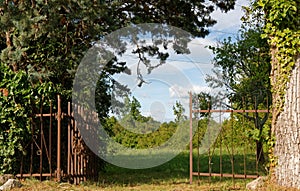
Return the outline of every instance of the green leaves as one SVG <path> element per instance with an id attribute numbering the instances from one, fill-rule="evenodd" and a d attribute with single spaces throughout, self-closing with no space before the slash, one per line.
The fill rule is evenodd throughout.
<path id="1" fill-rule="evenodd" d="M 52 97 L 57 91 L 52 83 L 45 83 L 32 85 L 29 80 L 29 76 L 23 71 L 13 72 L 10 68 L 5 65 L 0 63 L 0 91 L 0 115 L 0 163 L 2 164 L 0 167 L 0 173 L 13 173 L 16 169 L 13 168 L 21 157 L 20 155 L 24 152 L 24 144 L 29 142 L 31 135 L 30 118 L 32 118 L 37 105 L 41 104 L 41 99 L 43 96 L 46 98 Z M 44 106 L 50 103 L 45 98 Z"/>
<path id="2" fill-rule="evenodd" d="M 238 105 L 242 105 L 241 97 L 246 96 L 250 96 L 256 92 L 262 91 L 265 92 L 266 100 L 270 89 L 270 82 L 269 78 L 270 70 L 270 64 L 269 47 L 267 43 L 267 40 L 260 37 L 261 31 L 258 27 L 254 29 L 241 30 L 240 36 L 237 37 L 237 41 L 234 42 L 231 38 L 226 39 L 216 47 L 209 47 L 215 55 L 214 59 L 215 73 L 217 75 L 208 77 L 207 80 L 212 86 L 220 84 L 227 88 L 237 97 L 231 97 Z M 248 105 L 254 105 L 254 101 L 253 103 L 248 103 Z"/>
<path id="3" fill-rule="evenodd" d="M 0 152 L 0 163 L 2 164 L 0 168 L 0 173 L 11 173 L 13 169 L 14 162 L 16 161 L 16 150 L 22 150 L 23 146 L 22 141 L 28 138 L 29 130 L 27 120 L 30 114 L 30 106 L 28 102 L 31 93 L 30 86 L 27 80 L 25 72 L 21 71 L 15 74 L 9 68 L 2 64 L 0 64 L 0 76 L 2 77 L 0 83 L 0 89 L 8 89 L 8 95 L 0 94 L 0 101 L 1 105 L 0 110 L 0 150 L 3 152 Z"/>
<path id="4" fill-rule="evenodd" d="M 284 103 L 284 97 L 286 89 L 286 85 L 289 81 L 289 78 L 295 64 L 295 60 L 296 56 L 300 54 L 300 34 L 299 25 L 300 27 L 299 1 L 289 0 L 258 0 L 256 9 L 260 9 L 265 12 L 264 19 L 266 20 L 266 24 L 264 30 L 263 38 L 268 38 L 268 41 L 272 49 L 273 58 L 272 63 L 273 77 L 271 82 L 273 87 L 272 91 L 275 99 L 273 103 L 274 111 L 274 116 L 275 120 L 279 114 L 282 110 Z"/>
<path id="5" fill-rule="evenodd" d="M 175 122 L 178 123 L 183 122 L 181 121 L 187 120 L 187 116 L 184 115 L 185 110 L 182 104 L 178 101 L 177 100 L 174 107 L 173 105 L 173 112 L 176 118 L 175 117 Z"/>

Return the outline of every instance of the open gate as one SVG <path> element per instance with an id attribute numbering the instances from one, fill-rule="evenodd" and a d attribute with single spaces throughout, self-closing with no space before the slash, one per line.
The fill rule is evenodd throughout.
<path id="1" fill-rule="evenodd" d="M 189 105 L 190 111 L 189 110 L 190 125 L 190 142 L 189 149 L 190 147 L 189 155 L 190 185 L 193 181 L 193 176 L 202 177 L 208 177 L 210 182 L 212 177 L 219 177 L 221 181 L 224 178 L 232 178 L 233 182 L 235 178 L 250 179 L 254 179 L 260 176 L 259 169 L 259 161 L 263 154 L 262 152 L 256 153 L 251 156 L 247 153 L 248 149 L 246 144 L 242 145 L 245 147 L 239 151 L 240 153 L 238 157 L 236 155 L 238 151 L 237 147 L 232 143 L 234 134 L 235 129 L 233 127 L 229 129 L 230 133 L 227 132 L 227 145 L 224 143 L 226 138 L 224 134 L 224 128 L 222 124 L 223 122 L 221 119 L 222 115 L 226 114 L 229 119 L 233 119 L 233 115 L 237 113 L 244 114 L 248 113 L 257 114 L 263 114 L 268 115 L 270 109 L 257 109 L 259 108 L 249 109 L 245 108 L 236 110 L 229 108 L 221 108 L 223 107 L 215 108 L 201 109 L 193 107 L 193 97 L 191 92 L 190 95 Z M 199 151 L 199 145 L 197 145 L 197 150 L 195 154 L 193 143 L 193 139 L 196 135 L 194 127 L 195 125 L 194 115 L 198 113 L 215 113 L 220 114 L 217 120 L 219 119 L 218 123 L 221 127 L 220 128 L 217 136 L 216 141 L 218 141 L 218 149 L 215 143 L 210 145 L 205 156 L 201 158 Z M 246 168 L 250 160 L 250 157 L 252 157 L 251 162 L 254 162 L 252 169 Z M 227 165 L 228 170 L 230 165 L 230 172 L 224 172 L 224 166 Z M 241 163 L 237 165 L 237 160 L 236 160 L 239 156 Z M 227 154 L 227 161 L 225 161 L 224 152 L 228 153 Z M 242 116 L 241 125 L 245 122 Z M 213 155 L 217 155 L 213 163 Z M 266 97 L 266 103 L 268 100 Z M 218 169 L 215 171 L 213 170 Z"/>
<path id="2" fill-rule="evenodd" d="M 101 163 L 99 157 L 92 152 L 85 144 L 78 128 L 71 109 L 71 104 L 69 101 L 67 105 L 62 105 L 61 96 L 57 95 L 57 105 L 54 107 L 50 101 L 49 113 L 43 113 L 42 107 L 39 114 L 36 114 L 31 123 L 31 141 L 26 147 L 27 154 L 22 156 L 20 167 L 20 173 L 15 176 L 19 178 L 34 177 L 41 179 L 39 180 L 50 179 L 54 179 L 58 181 L 68 181 L 77 184 L 88 179 L 97 179 Z M 55 107 L 57 111 L 53 111 Z"/>

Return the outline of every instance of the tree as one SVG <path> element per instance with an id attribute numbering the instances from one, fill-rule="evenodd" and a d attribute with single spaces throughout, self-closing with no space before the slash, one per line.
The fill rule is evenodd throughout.
<path id="1" fill-rule="evenodd" d="M 174 122 L 165 123 L 167 122 L 162 123 L 154 120 L 151 116 L 143 116 L 139 110 L 140 104 L 134 96 L 131 100 L 129 97 L 125 97 L 125 106 L 122 111 L 122 115 L 117 118 L 113 116 L 106 119 L 106 123 L 104 123 L 104 127 L 107 133 L 117 142 L 127 147 L 143 149 L 153 147 L 159 146 L 163 144 L 170 139 L 175 132 L 178 124 Z"/>
<path id="2" fill-rule="evenodd" d="M 187 120 L 187 116 L 184 115 L 185 110 L 182 104 L 178 101 L 176 101 L 175 105 L 173 107 L 173 112 L 175 116 L 175 122 L 177 122 L 178 123 L 184 121 L 182 120 Z"/>
<path id="3" fill-rule="evenodd" d="M 208 76 L 206 79 L 211 87 L 220 87 L 225 88 L 224 94 L 232 104 L 225 103 L 226 106 L 232 109 L 250 109 L 254 110 L 259 109 L 268 109 L 271 104 L 271 90 L 269 77 L 270 73 L 270 57 L 268 53 L 269 49 L 267 41 L 261 37 L 263 24 L 257 23 L 246 27 L 247 23 L 240 29 L 240 33 L 235 42 L 230 38 L 224 40 L 216 47 L 209 47 L 215 55 L 214 60 L 214 76 Z M 254 122 L 255 129 L 258 130 L 258 136 L 256 136 L 257 154 L 257 160 L 264 163 L 263 140 L 264 142 L 263 129 L 264 125 L 269 118 L 269 114 L 267 113 L 262 114 L 258 113 L 246 113 L 242 115 L 247 119 Z"/>
<path id="4" fill-rule="evenodd" d="M 203 92 L 199 92 L 201 93 L 191 95 L 193 96 L 193 108 L 197 109 L 206 110 L 211 110 L 216 103 L 217 99 L 217 97 L 211 95 L 211 94 Z M 207 112 L 208 113 L 203 113 L 203 112 L 201 113 L 196 113 L 199 114 L 201 118 L 202 117 L 208 118 L 211 117 L 211 113 Z"/>
<path id="5" fill-rule="evenodd" d="M 266 23 L 263 37 L 267 38 L 271 48 L 270 53 L 272 57 L 271 64 L 272 106 L 272 132 L 275 138 L 274 157 L 274 167 L 273 176 L 277 183 L 280 185 L 291 187 L 300 188 L 300 157 L 299 153 L 300 149 L 300 142 L 299 115 L 300 111 L 299 102 L 300 93 L 299 89 L 300 75 L 299 76 L 300 68 L 300 16 L 299 12 L 300 2 L 291 0 L 257 0 L 256 7 L 264 12 L 264 19 Z"/>

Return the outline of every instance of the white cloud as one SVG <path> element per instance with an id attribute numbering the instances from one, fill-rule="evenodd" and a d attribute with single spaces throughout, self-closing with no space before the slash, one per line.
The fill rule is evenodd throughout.
<path id="1" fill-rule="evenodd" d="M 198 93 L 202 92 L 209 93 L 213 91 L 212 88 L 208 87 L 209 86 L 204 86 L 194 85 L 193 88 L 194 93 Z"/>
<path id="2" fill-rule="evenodd" d="M 180 86 L 176 84 L 170 87 L 169 88 L 169 93 L 171 98 L 179 98 L 188 97 L 188 92 L 191 91 L 191 90 L 185 87 Z"/>
<path id="3" fill-rule="evenodd" d="M 239 0 L 236 2 L 235 9 L 230 11 L 226 13 L 222 13 L 220 10 L 216 10 L 216 11 L 212 13 L 212 17 L 216 19 L 217 20 L 217 24 L 213 26 L 213 30 L 217 30 L 234 29 L 239 28 L 240 24 L 241 26 L 241 22 L 240 20 L 244 13 L 242 9 L 242 6 L 246 6 L 249 4 L 249 0 Z"/>
<path id="4" fill-rule="evenodd" d="M 189 96 L 189 92 L 196 93 L 204 92 L 206 93 L 210 93 L 215 91 L 211 88 L 207 86 L 194 85 L 190 86 L 185 86 L 185 87 L 175 84 L 169 88 L 169 93 L 171 98 L 187 98 Z"/>
<path id="5" fill-rule="evenodd" d="M 221 40 L 230 36 L 231 36 L 235 37 L 242 23 L 240 19 L 244 15 L 244 11 L 242 10 L 242 6 L 247 6 L 251 3 L 250 2 L 249 0 L 237 0 L 235 7 L 235 9 L 230 11 L 226 13 L 222 13 L 220 10 L 216 10 L 216 11 L 212 13 L 212 17 L 217 20 L 217 23 L 211 28 L 210 29 L 210 33 L 206 38 L 216 42 L 217 41 Z"/>

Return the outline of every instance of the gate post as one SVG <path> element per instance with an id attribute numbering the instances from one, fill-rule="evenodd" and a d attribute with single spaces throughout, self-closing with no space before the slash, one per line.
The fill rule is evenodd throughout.
<path id="1" fill-rule="evenodd" d="M 58 100 L 57 121 L 57 181 L 60 182 L 61 180 L 61 113 L 62 115 L 61 108 L 61 99 L 60 95 L 57 96 Z"/>
<path id="2" fill-rule="evenodd" d="M 190 122 L 190 126 L 189 133 L 190 141 L 189 146 L 190 150 L 189 157 L 190 163 L 189 161 L 190 167 L 189 165 L 190 170 L 189 168 L 190 174 L 190 184 L 192 184 L 193 178 L 193 141 L 192 143 L 193 137 L 193 132 L 191 131 L 193 131 L 192 127 L 193 129 L 192 120 L 192 112 L 193 114 L 192 105 L 192 94 L 190 91 L 189 96 L 189 106 L 190 114 L 189 112 Z"/>

